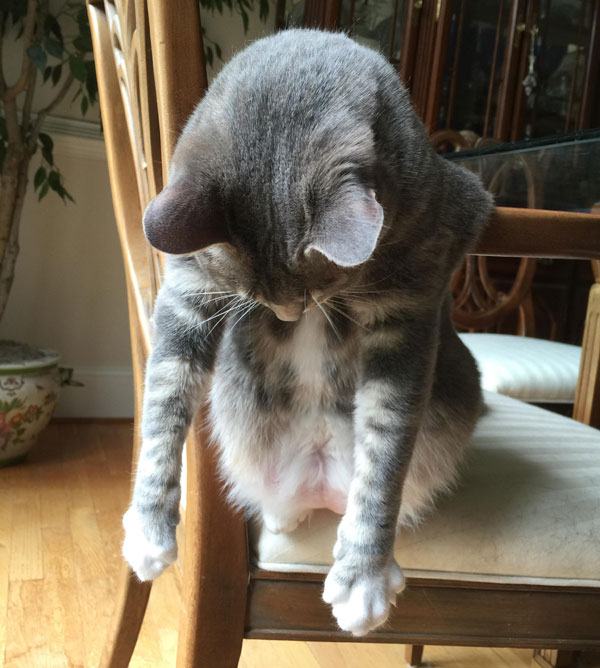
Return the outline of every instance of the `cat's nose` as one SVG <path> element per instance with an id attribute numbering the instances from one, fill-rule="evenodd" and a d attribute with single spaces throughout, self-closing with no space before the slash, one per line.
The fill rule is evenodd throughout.
<path id="1" fill-rule="evenodd" d="M 302 315 L 304 308 L 303 304 L 295 304 L 283 306 L 280 305 L 270 304 L 270 307 L 277 317 L 280 320 L 289 322 L 298 320 Z"/>

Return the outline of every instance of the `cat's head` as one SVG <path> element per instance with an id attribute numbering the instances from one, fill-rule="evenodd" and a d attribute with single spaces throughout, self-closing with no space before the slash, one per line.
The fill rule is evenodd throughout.
<path id="1" fill-rule="evenodd" d="M 320 168 L 308 168 L 298 181 L 274 184 L 265 180 L 259 186 L 241 170 L 218 183 L 206 170 L 194 170 L 183 155 L 175 166 L 168 186 L 149 204 L 144 215 L 144 230 L 149 241 L 155 248 L 170 254 L 197 254 L 210 273 L 216 287 L 250 297 L 270 307 L 281 320 L 297 320 L 304 310 L 351 285 L 365 263 L 371 258 L 382 230 L 384 214 L 373 188 L 359 174 L 337 173 L 335 168 L 327 169 L 324 177 Z"/>
<path id="2" fill-rule="evenodd" d="M 196 255 L 220 289 L 250 296 L 270 307 L 282 319 L 296 320 L 313 298 L 319 300 L 357 285 L 376 270 L 390 276 L 389 267 L 406 261 L 406 247 L 426 258 L 419 267 L 425 275 L 434 266 L 440 285 L 485 222 L 491 205 L 480 184 L 435 156 L 424 129 L 394 68 L 380 55 L 353 42 L 341 33 L 289 30 L 253 43 L 223 68 L 190 119 L 177 144 L 172 161 L 168 185 L 149 205 L 144 216 L 144 230 L 151 245 L 167 253 Z M 419 244 L 430 251 L 417 252 Z M 404 258 L 396 251 L 404 247 Z"/>

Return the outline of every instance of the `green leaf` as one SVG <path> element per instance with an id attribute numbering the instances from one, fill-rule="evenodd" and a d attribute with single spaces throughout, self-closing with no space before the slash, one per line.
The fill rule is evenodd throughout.
<path id="1" fill-rule="evenodd" d="M 85 81 L 87 74 L 87 72 L 84 60 L 82 58 L 74 57 L 73 56 L 69 58 L 69 64 L 70 70 L 74 77 L 81 82 Z"/>
<path id="2" fill-rule="evenodd" d="M 51 37 L 45 38 L 44 45 L 46 50 L 50 55 L 56 57 L 54 58 L 62 59 L 63 53 L 63 48 L 62 43 Z"/>
<path id="3" fill-rule="evenodd" d="M 240 12 L 242 19 L 244 29 L 244 33 L 247 33 L 249 25 L 249 18 L 247 13 L 244 8 L 240 8 Z"/>
<path id="4" fill-rule="evenodd" d="M 97 82 L 95 66 L 93 60 L 86 60 L 85 63 L 87 72 L 87 76 L 85 84 L 86 90 L 89 98 L 90 104 L 94 104 L 97 99 Z"/>
<path id="5" fill-rule="evenodd" d="M 49 78 L 52 72 L 52 67 L 49 66 L 45 68 L 43 75 L 43 82 L 45 83 Z"/>
<path id="6" fill-rule="evenodd" d="M 85 116 L 87 112 L 89 106 L 89 102 L 87 97 L 83 96 L 81 100 L 81 112 L 83 116 Z"/>
<path id="7" fill-rule="evenodd" d="M 87 31 L 89 34 L 89 28 L 88 17 L 86 7 L 79 4 L 76 19 L 80 32 L 85 35 Z"/>
<path id="8" fill-rule="evenodd" d="M 37 190 L 46 181 L 47 177 L 47 172 L 44 166 L 40 166 L 36 172 L 34 178 L 34 189 Z"/>
<path id="9" fill-rule="evenodd" d="M 55 170 L 51 170 L 48 174 L 47 180 L 49 185 L 54 191 L 58 191 L 61 184 L 60 179 L 59 173 Z"/>
<path id="10" fill-rule="evenodd" d="M 42 47 L 40 43 L 36 42 L 30 46 L 27 50 L 27 54 L 41 72 L 43 72 L 46 66 L 47 58 L 46 54 Z"/>
<path id="11" fill-rule="evenodd" d="M 45 31 L 47 35 L 53 34 L 58 41 L 62 47 L 63 41 L 62 31 L 58 21 L 55 16 L 51 14 L 47 14 L 44 24 Z"/>
<path id="12" fill-rule="evenodd" d="M 38 201 L 39 201 L 45 197 L 48 192 L 49 188 L 49 185 L 47 181 L 41 186 L 41 187 L 38 194 Z"/>
<path id="13" fill-rule="evenodd" d="M 74 202 L 73 198 L 63 186 L 62 181 L 60 174 L 57 170 L 53 170 L 48 173 L 47 183 L 52 190 L 57 193 L 66 204 L 66 200 Z"/>
<path id="14" fill-rule="evenodd" d="M 17 0 L 0 0 L 0 11 L 12 15 L 12 20 L 13 24 L 17 23 L 19 19 L 23 18 L 26 14 L 27 10 L 27 3 Z"/>
<path id="15" fill-rule="evenodd" d="M 53 165 L 53 152 L 45 147 L 42 147 L 42 155 L 48 164 Z"/>
<path id="16" fill-rule="evenodd" d="M 52 83 L 56 86 L 61 77 L 62 73 L 62 64 L 58 64 L 53 68 L 52 75 Z"/>
<path id="17" fill-rule="evenodd" d="M 53 141 L 51 137 L 45 133 L 40 132 L 39 135 L 39 139 L 43 147 L 48 147 L 50 151 L 51 150 L 53 149 Z"/>
<path id="18" fill-rule="evenodd" d="M 92 44 L 91 35 L 78 35 L 73 41 L 73 45 L 79 52 L 87 53 L 91 52 L 93 48 Z"/>
<path id="19" fill-rule="evenodd" d="M 44 159 L 49 165 L 53 165 L 53 142 L 50 136 L 44 133 L 39 133 L 39 139 L 42 146 L 42 155 Z"/>
<path id="20" fill-rule="evenodd" d="M 269 4 L 269 0 L 260 0 L 260 4 L 259 15 L 261 21 L 265 22 L 268 17 L 269 12 L 270 8 Z"/>

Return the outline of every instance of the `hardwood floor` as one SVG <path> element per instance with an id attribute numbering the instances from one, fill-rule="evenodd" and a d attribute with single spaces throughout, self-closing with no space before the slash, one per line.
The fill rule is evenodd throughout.
<path id="1" fill-rule="evenodd" d="M 96 668 L 110 620 L 120 558 L 121 529 L 120 520 L 129 496 L 131 423 L 54 423 L 49 427 L 26 463 L 0 470 L 0 668 Z M 399 668 L 405 665 L 403 646 L 263 641 L 245 641 L 240 668 Z M 180 582 L 176 568 L 171 568 L 155 583 L 140 640 L 131 663 L 132 668 L 174 667 L 180 599 Z M 429 647 L 425 648 L 424 665 L 460 668 L 522 668 L 530 665 L 532 652 L 525 650 Z M 600 655 L 588 656 L 581 665 L 600 668 Z"/>

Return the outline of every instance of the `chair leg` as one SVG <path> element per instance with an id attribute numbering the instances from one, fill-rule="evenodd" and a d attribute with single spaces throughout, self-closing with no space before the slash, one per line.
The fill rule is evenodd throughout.
<path id="1" fill-rule="evenodd" d="M 177 668 L 236 668 L 240 657 L 245 624 L 248 571 L 247 544 L 245 523 L 241 514 L 234 512 L 226 500 L 217 468 L 215 449 L 206 444 L 206 436 L 195 429 L 186 442 L 187 458 L 187 486 L 183 558 L 182 607 L 179 626 Z M 208 424 L 207 415 L 201 411 L 195 424 Z"/>
<path id="2" fill-rule="evenodd" d="M 152 582 L 141 582 L 131 570 L 128 565 L 124 563 L 121 570 L 117 604 L 112 619 L 110 633 L 111 640 L 105 643 L 101 660 L 99 664 L 100 668 L 127 668 L 135 647 L 142 623 L 151 589 Z"/>
<path id="3" fill-rule="evenodd" d="M 544 668 L 570 668 L 576 665 L 575 664 L 580 652 L 568 650 L 552 650 L 545 649 L 541 650 L 534 650 L 532 665 L 532 668 L 539 668 L 540 665 Z"/>
<path id="4" fill-rule="evenodd" d="M 405 659 L 409 667 L 418 667 L 421 663 L 424 649 L 424 645 L 405 645 Z"/>

